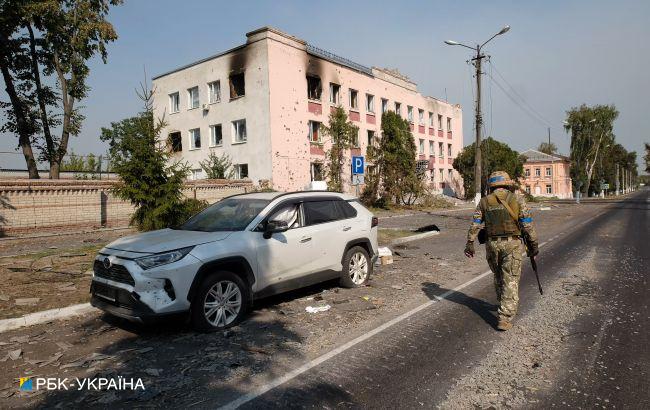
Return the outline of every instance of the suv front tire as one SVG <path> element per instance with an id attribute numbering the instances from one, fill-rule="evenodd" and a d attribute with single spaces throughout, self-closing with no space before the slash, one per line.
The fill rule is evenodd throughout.
<path id="1" fill-rule="evenodd" d="M 191 318 L 193 326 L 198 330 L 207 331 L 213 331 L 225 329 L 237 325 L 245 315 L 250 299 L 250 292 L 249 288 L 241 277 L 229 271 L 219 271 L 204 279 L 191 303 Z"/>
<path id="2" fill-rule="evenodd" d="M 342 275 L 340 279 L 340 286 L 347 288 L 352 288 L 364 286 L 367 282 L 372 272 L 373 267 L 368 252 L 362 246 L 354 246 L 347 250 L 343 260 L 343 268 Z"/>

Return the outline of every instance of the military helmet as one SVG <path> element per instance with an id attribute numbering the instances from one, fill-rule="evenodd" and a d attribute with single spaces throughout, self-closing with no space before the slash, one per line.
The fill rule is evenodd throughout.
<path id="1" fill-rule="evenodd" d="M 508 187 L 514 185 L 514 181 L 512 181 L 507 173 L 503 171 L 498 171 L 491 173 L 489 177 L 488 182 L 490 188 L 504 187 Z"/>

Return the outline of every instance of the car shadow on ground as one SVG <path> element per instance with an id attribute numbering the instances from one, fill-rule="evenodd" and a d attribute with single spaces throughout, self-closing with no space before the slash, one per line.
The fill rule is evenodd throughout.
<path id="1" fill-rule="evenodd" d="M 447 292 L 452 292 L 443 299 L 465 306 L 470 309 L 480 317 L 495 330 L 496 328 L 498 320 L 496 316 L 493 312 L 496 312 L 498 306 L 489 302 L 472 297 L 460 291 L 455 291 L 441 287 L 439 284 L 428 282 L 422 282 L 422 291 L 432 300 L 439 300 L 441 296 Z"/>
<path id="2" fill-rule="evenodd" d="M 142 379 L 145 389 L 129 390 L 90 391 L 77 389 L 49 391 L 37 398 L 37 405 L 44 408 L 78 406 L 93 408 L 124 407 L 218 407 L 254 390 L 254 376 L 259 375 L 266 381 L 282 376 L 307 360 L 303 347 L 305 340 L 300 334 L 289 328 L 278 311 L 278 305 L 288 301 L 317 294 L 336 286 L 336 281 L 332 281 L 258 301 L 247 318 L 239 325 L 228 330 L 209 333 L 194 332 L 185 316 L 171 317 L 154 323 L 144 324 L 131 322 L 108 315 L 102 315 L 75 325 L 71 332 L 88 335 L 79 339 L 79 345 L 87 344 L 72 357 L 60 362 L 65 366 L 72 360 L 78 364 L 53 376 L 75 378 Z M 296 391 L 292 389 L 283 390 L 283 398 L 303 395 L 307 392 L 326 392 L 328 398 L 344 403 L 353 404 L 349 394 L 339 386 L 318 382 Z"/>

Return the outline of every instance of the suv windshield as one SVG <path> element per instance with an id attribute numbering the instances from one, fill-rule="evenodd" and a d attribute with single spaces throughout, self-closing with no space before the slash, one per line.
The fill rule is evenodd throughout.
<path id="1" fill-rule="evenodd" d="M 218 202 L 192 217 L 177 229 L 183 230 L 212 232 L 219 231 L 238 231 L 242 230 L 269 204 L 269 200 L 260 199 L 230 198 Z"/>

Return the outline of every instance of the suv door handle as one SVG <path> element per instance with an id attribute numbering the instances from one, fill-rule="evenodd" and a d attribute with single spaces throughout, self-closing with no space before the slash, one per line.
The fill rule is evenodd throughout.
<path id="1" fill-rule="evenodd" d="M 301 243 L 305 243 L 311 241 L 312 238 L 310 237 L 305 237 L 301 238 L 299 242 Z"/>
<path id="2" fill-rule="evenodd" d="M 346 226 L 341 230 L 345 231 L 349 231 L 351 228 L 351 226 Z"/>

